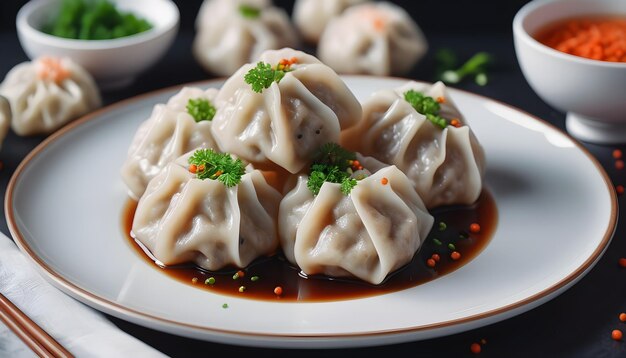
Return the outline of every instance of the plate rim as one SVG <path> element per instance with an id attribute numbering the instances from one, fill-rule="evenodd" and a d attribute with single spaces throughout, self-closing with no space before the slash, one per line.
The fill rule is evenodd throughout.
<path id="1" fill-rule="evenodd" d="M 393 335 L 403 335 L 437 329 L 443 329 L 491 319 L 543 300 L 550 300 L 554 294 L 578 281 L 595 265 L 609 245 L 616 230 L 618 215 L 617 195 L 611 179 L 604 168 L 588 149 L 570 135 L 553 124 L 519 108 L 487 96 L 448 86 L 454 91 L 480 99 L 497 103 L 520 113 L 567 137 L 591 162 L 601 176 L 610 196 L 610 215 L 609 222 L 602 239 L 592 253 L 581 265 L 554 284 L 532 295 L 512 303 L 477 314 L 436 323 L 362 332 L 318 333 L 270 333 L 223 329 L 198 325 L 161 317 L 133 309 L 99 296 L 71 282 L 46 264 L 27 243 L 20 231 L 13 212 L 13 202 L 15 190 L 21 176 L 29 163 L 49 146 L 73 130 L 107 113 L 168 92 L 173 92 L 188 86 L 209 86 L 225 82 L 227 78 L 222 77 L 213 79 L 197 81 L 179 84 L 147 92 L 115 102 L 79 118 L 69 123 L 47 137 L 26 155 L 16 169 L 11 177 L 6 190 L 4 204 L 5 216 L 9 230 L 16 245 L 36 266 L 40 273 L 44 273 L 46 278 L 71 297 L 75 295 L 87 300 L 104 311 L 118 313 L 118 318 L 130 317 L 162 324 L 170 328 L 174 327 L 219 335 L 276 340 L 371 338 Z M 403 77 L 360 75 L 341 75 L 342 78 L 411 81 L 426 84 L 432 83 Z M 259 341 L 250 341 L 248 345 L 260 345 Z"/>

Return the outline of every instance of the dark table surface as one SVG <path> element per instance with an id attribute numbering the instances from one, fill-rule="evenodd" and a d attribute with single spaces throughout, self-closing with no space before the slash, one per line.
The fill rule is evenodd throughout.
<path id="1" fill-rule="evenodd" d="M 626 269 L 618 267 L 618 259 L 626 254 L 626 225 L 620 223 L 610 246 L 600 261 L 581 281 L 553 300 L 519 316 L 485 327 L 441 338 L 395 345 L 345 350 L 277 350 L 232 346 L 184 338 L 149 329 L 113 317 L 109 317 L 118 327 L 168 355 L 179 357 L 183 356 L 206 355 L 233 356 L 260 354 L 296 354 L 300 357 L 317 356 L 341 357 L 369 353 L 392 356 L 471 356 L 470 345 L 482 339 L 487 340 L 480 355 L 484 357 L 626 357 L 626 342 L 617 342 L 611 339 L 612 329 L 622 329 L 626 334 L 626 325 L 618 320 L 619 312 L 626 312 Z M 435 68 L 434 51 L 445 46 L 454 49 L 461 58 L 467 58 L 478 51 L 487 51 L 495 55 L 496 61 L 490 68 L 490 82 L 484 88 L 469 81 L 453 86 L 498 100 L 519 108 L 564 129 L 564 114 L 554 110 L 537 97 L 525 81 L 517 63 L 510 34 L 481 34 L 449 33 L 451 34 L 427 35 L 432 49 L 407 78 L 432 82 Z M 164 87 L 211 78 L 193 60 L 190 50 L 193 34 L 189 31 L 182 31 L 167 56 L 129 88 L 104 94 L 105 103 L 110 104 L 122 99 Z M 0 173 L 0 190 L 4 192 L 11 175 L 24 156 L 41 141 L 43 137 L 20 138 L 11 133 L 4 142 L 0 155 L 3 167 Z M 15 33 L 5 32 L 0 34 L 0 79 L 15 65 L 27 59 L 20 46 Z M 613 149 L 619 148 L 626 151 L 626 146 L 585 145 L 604 167 L 615 184 L 626 184 L 626 171 L 614 169 Z M 0 231 L 9 234 L 3 214 L 0 220 Z M 620 205 L 625 201 L 619 198 Z"/>

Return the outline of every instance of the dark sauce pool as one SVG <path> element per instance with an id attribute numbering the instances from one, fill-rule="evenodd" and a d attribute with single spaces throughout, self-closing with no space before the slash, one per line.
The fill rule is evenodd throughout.
<path id="1" fill-rule="evenodd" d="M 225 295 L 261 300 L 304 301 L 332 301 L 359 298 L 393 292 L 413 287 L 438 278 L 451 272 L 470 262 L 488 243 L 497 225 L 498 214 L 494 198 L 484 189 L 477 202 L 470 206 L 451 206 L 434 209 L 430 212 L 435 218 L 435 223 L 425 242 L 409 264 L 393 273 L 380 285 L 372 285 L 359 280 L 333 279 L 323 276 L 301 277 L 299 270 L 284 259 L 282 253 L 255 261 L 244 270 L 244 277 L 232 279 L 238 269 L 234 268 L 211 272 L 192 266 L 164 268 L 156 264 L 130 235 L 137 202 L 130 199 L 124 210 L 123 221 L 123 228 L 129 243 L 141 257 L 163 273 L 173 278 L 198 288 Z M 433 269 L 427 265 L 427 260 L 437 253 L 440 258 Z M 469 228 L 472 223 L 478 223 L 481 229 L 479 233 L 470 233 Z M 460 253 L 461 257 L 455 261 L 450 257 L 453 251 Z M 276 286 L 282 287 L 282 295 L 278 296 L 273 292 Z M 204 281 L 212 276 L 216 282 L 211 286 Z M 250 279 L 254 276 L 259 277 L 254 281 Z M 242 285 L 245 289 L 239 292 Z"/>

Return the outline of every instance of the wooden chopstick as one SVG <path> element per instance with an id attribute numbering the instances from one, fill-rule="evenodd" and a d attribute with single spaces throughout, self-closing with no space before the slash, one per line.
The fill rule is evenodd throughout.
<path id="1" fill-rule="evenodd" d="M 62 346 L 53 338 L 34 322 L 16 306 L 2 294 L 0 292 L 0 319 L 30 348 L 40 357 L 50 358 L 63 357 L 73 357 L 73 355 Z"/>

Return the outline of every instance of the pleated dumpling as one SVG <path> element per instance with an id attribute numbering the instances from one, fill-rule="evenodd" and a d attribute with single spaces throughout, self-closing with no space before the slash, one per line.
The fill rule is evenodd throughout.
<path id="1" fill-rule="evenodd" d="M 1 96 L 0 97 L 0 148 L 1 148 L 3 141 L 7 134 L 10 125 L 11 115 L 10 105 L 7 99 Z"/>
<path id="2" fill-rule="evenodd" d="M 283 251 L 287 259 L 308 275 L 322 274 L 332 277 L 356 278 L 378 285 L 392 272 L 409 263 L 426 238 L 432 226 L 434 219 L 427 211 L 408 178 L 394 166 L 388 166 L 378 163 L 381 168 L 373 174 L 362 168 L 353 172 L 350 178 L 355 180 L 348 191 L 345 180 L 319 183 L 320 175 L 313 166 L 310 175 L 300 175 L 294 189 L 287 193 L 281 202 L 279 212 L 279 234 Z M 326 179 L 337 173 L 334 168 L 326 173 Z"/>
<path id="3" fill-rule="evenodd" d="M 447 92 L 445 85 L 441 82 L 431 85 L 410 82 L 396 90 L 382 90 L 372 95 L 363 105 L 364 114 L 362 120 L 354 127 L 342 134 L 342 145 L 386 163 L 395 165 L 411 179 L 418 193 L 428 208 L 446 205 L 475 203 L 481 192 L 485 165 L 484 150 Z"/>
<path id="4" fill-rule="evenodd" d="M 168 266 L 187 263 L 193 263 L 202 268 L 215 271 L 228 266 L 245 267 L 258 257 L 274 254 L 278 246 L 276 218 L 281 196 L 277 191 L 267 184 L 261 172 L 249 166 L 244 170 L 243 163 L 234 159 L 228 154 L 217 153 L 207 148 L 184 155 L 168 165 L 164 170 L 151 180 L 137 207 L 132 227 L 132 236 L 146 247 L 161 265 Z"/>
<path id="5" fill-rule="evenodd" d="M 197 61 L 209 72 L 219 75 L 227 76 L 231 75 L 244 64 L 254 61 L 266 50 L 287 47 L 295 47 L 298 43 L 296 31 L 291 24 L 285 11 L 272 5 L 271 0 L 204 0 L 196 20 L 196 36 L 193 43 L 193 53 Z"/>
<path id="6" fill-rule="evenodd" d="M 419 27 L 407 12 L 400 7 L 389 2 L 377 2 L 357 5 L 348 8 L 338 17 L 332 19 L 326 27 L 320 39 L 318 46 L 318 55 L 321 60 L 339 73 L 346 74 L 401 75 L 409 72 L 427 51 L 427 41 Z"/>
<path id="7" fill-rule="evenodd" d="M 212 131 L 218 145 L 222 151 L 230 152 L 250 162 L 266 164 L 274 163 L 292 173 L 296 173 L 308 165 L 312 156 L 321 145 L 330 142 L 338 142 L 341 129 L 349 127 L 358 121 L 362 112 L 360 103 L 339 76 L 330 68 L 311 55 L 290 49 L 266 51 L 261 57 L 258 63 L 245 65 L 224 84 L 217 98 L 217 102 L 220 109 L 213 122 Z"/>
<path id="8" fill-rule="evenodd" d="M 344 10 L 350 6 L 361 3 L 367 0 L 296 0 L 293 11 L 293 17 L 294 23 L 302 37 L 307 41 L 315 44 L 319 41 L 320 37 L 330 20 L 340 15 Z"/>
<path id="9" fill-rule="evenodd" d="M 11 127 L 19 135 L 49 134 L 68 122 L 101 106 L 101 100 L 99 91 L 91 75 L 83 68 L 68 58 L 42 57 L 32 61 L 19 64 L 9 71 L 4 80 L 0 85 L 0 95 L 5 97 L 9 101 L 12 113 Z"/>
<path id="10" fill-rule="evenodd" d="M 149 181 L 153 178 L 170 162 L 193 149 L 202 148 L 217 148 L 211 133 L 211 122 L 216 111 L 215 98 L 219 90 L 212 88 L 205 90 L 192 87 L 186 87 L 168 100 L 167 104 L 158 104 L 154 106 L 151 116 L 140 125 L 130 145 L 127 158 L 122 168 L 122 177 L 128 188 L 130 196 L 137 199 L 143 194 Z"/>

